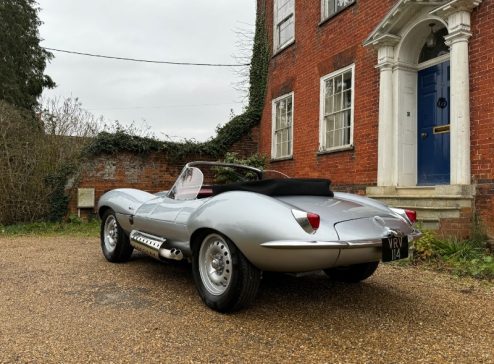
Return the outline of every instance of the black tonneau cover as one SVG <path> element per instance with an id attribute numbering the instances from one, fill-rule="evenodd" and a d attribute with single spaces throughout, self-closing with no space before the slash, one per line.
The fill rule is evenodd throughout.
<path id="1" fill-rule="evenodd" d="M 212 185 L 213 195 L 217 195 L 229 191 L 243 191 L 254 192 L 270 196 L 287 196 L 300 195 L 323 196 L 333 197 L 334 195 L 330 188 L 331 181 L 327 179 L 301 179 L 292 178 L 288 179 L 269 179 L 257 181 L 244 182 L 224 185 Z"/>

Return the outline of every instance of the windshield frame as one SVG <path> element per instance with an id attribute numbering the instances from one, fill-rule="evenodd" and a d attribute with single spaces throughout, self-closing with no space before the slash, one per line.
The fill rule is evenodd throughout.
<path id="1" fill-rule="evenodd" d="M 283 173 L 278 171 L 272 170 L 263 170 L 263 169 L 241 164 L 234 163 L 230 163 L 214 161 L 194 161 L 188 163 L 184 166 L 171 189 L 165 194 L 169 198 L 177 200 L 192 200 L 197 198 L 204 183 L 204 179 L 202 179 L 201 186 L 193 185 L 195 186 L 186 186 L 190 188 L 194 188 L 193 193 L 187 194 L 190 198 L 176 198 L 178 188 L 182 188 L 185 186 L 182 186 L 185 180 L 183 176 L 188 169 L 198 169 L 203 175 L 203 172 L 200 167 L 203 166 L 226 167 L 230 167 L 235 168 L 244 169 L 254 173 L 259 181 L 264 179 L 264 172 L 274 172 L 278 173 L 286 178 L 291 178 Z"/>

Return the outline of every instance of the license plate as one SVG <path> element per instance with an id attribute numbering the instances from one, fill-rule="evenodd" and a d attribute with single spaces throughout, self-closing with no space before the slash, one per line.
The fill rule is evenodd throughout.
<path id="1" fill-rule="evenodd" d="M 408 240 L 406 235 L 402 237 L 394 237 L 384 238 L 382 241 L 382 261 L 387 262 L 407 258 L 408 256 Z"/>

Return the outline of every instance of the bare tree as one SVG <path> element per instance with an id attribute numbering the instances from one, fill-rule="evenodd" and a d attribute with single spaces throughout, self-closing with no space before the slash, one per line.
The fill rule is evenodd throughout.
<path id="1" fill-rule="evenodd" d="M 51 135 L 59 135 L 79 137 L 91 137 L 96 136 L 103 127 L 104 123 L 102 117 L 96 117 L 91 113 L 83 108 L 81 103 L 78 98 L 74 98 L 70 97 L 65 99 L 58 98 L 46 99 L 42 101 L 43 110 L 41 114 L 41 118 L 44 125 L 45 133 Z"/>
<path id="2" fill-rule="evenodd" d="M 65 182 L 69 174 L 78 168 L 82 148 L 102 129 L 102 121 L 83 109 L 79 101 L 73 98 L 68 99 L 57 99 L 45 101 L 43 111 L 34 119 L 32 113 L 25 113 L 3 101 L 0 101 L 0 224 L 7 224 L 60 217 L 60 211 L 55 215 L 53 209 L 54 204 L 62 205 L 66 203 L 64 193 Z"/>
<path id="3" fill-rule="evenodd" d="M 235 67 L 233 71 L 236 74 L 237 80 L 233 85 L 234 88 L 242 94 L 240 102 L 246 102 L 249 97 L 249 86 L 250 67 L 249 65 L 251 61 L 254 42 L 254 33 L 255 35 L 254 25 L 243 23 L 239 23 L 239 26 L 234 31 L 236 35 L 236 39 L 235 46 L 236 52 L 233 56 L 236 62 L 236 63 L 246 65 L 241 67 Z"/>

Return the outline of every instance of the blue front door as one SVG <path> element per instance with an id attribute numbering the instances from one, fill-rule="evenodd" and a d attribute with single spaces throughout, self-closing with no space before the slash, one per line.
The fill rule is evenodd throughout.
<path id="1" fill-rule="evenodd" d="M 450 63 L 447 61 L 423 70 L 419 71 L 418 76 L 418 185 L 450 184 L 450 130 L 449 126 L 450 120 Z"/>

